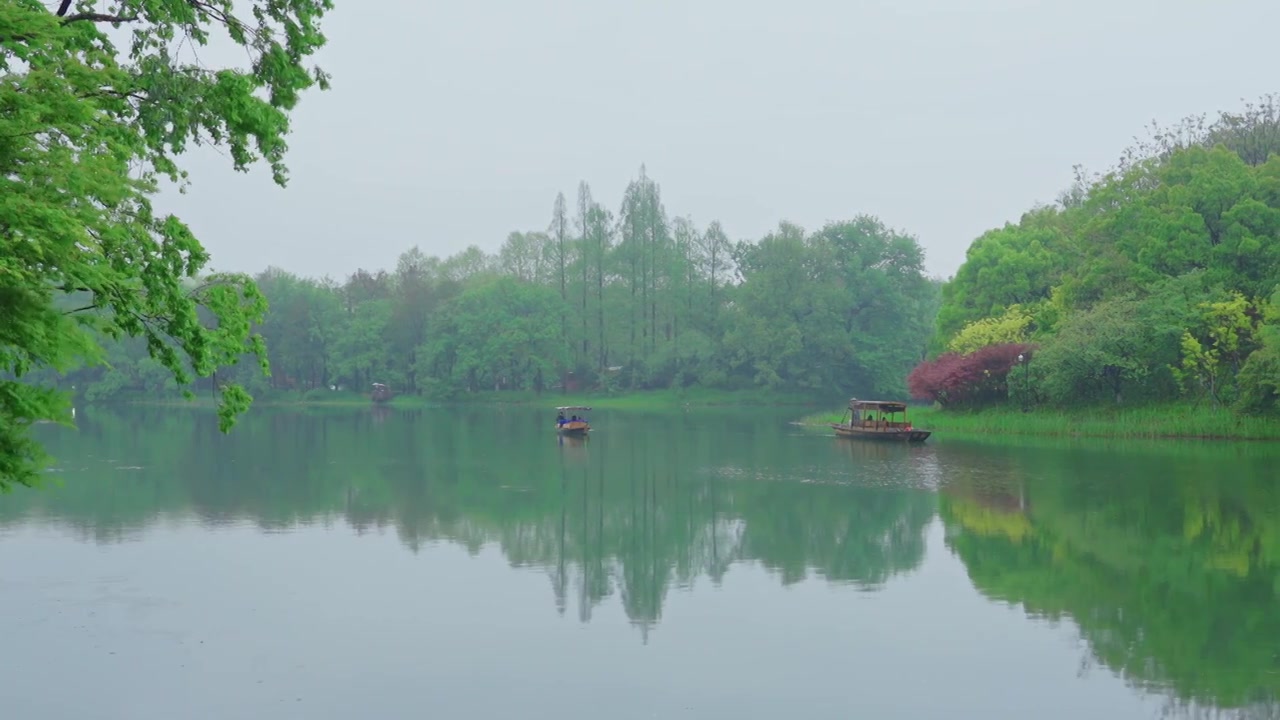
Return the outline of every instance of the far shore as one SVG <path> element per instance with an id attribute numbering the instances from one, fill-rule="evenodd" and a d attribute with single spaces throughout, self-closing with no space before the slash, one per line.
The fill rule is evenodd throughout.
<path id="1" fill-rule="evenodd" d="M 1133 407 L 1108 407 L 1056 410 L 1037 408 L 1024 413 L 1020 408 L 1004 406 L 975 411 L 954 411 L 925 406 L 909 406 L 908 417 L 916 427 L 937 433 L 934 437 L 978 435 L 1225 440 L 1280 440 L 1280 418 L 1241 415 L 1226 407 L 1173 403 Z M 816 398 L 811 395 L 750 390 L 710 390 L 696 388 L 685 390 L 662 390 L 607 393 L 574 393 L 518 391 L 484 391 L 442 400 L 412 395 L 394 396 L 385 406 L 397 409 L 471 406 L 526 406 L 550 409 L 560 406 L 583 406 L 595 409 L 655 411 L 725 408 L 795 408 L 800 411 L 832 406 L 830 398 Z M 252 407 L 313 409 L 366 408 L 374 405 L 367 394 L 314 390 L 307 393 L 272 393 L 255 399 Z M 213 407 L 215 401 L 205 394 L 189 400 L 172 396 L 128 398 L 93 404 L 201 408 Z M 826 409 L 802 416 L 794 424 L 817 430 L 842 421 L 844 412 Z"/>
<path id="2" fill-rule="evenodd" d="M 580 392 L 576 393 L 517 391 L 486 391 L 466 394 L 446 399 L 434 399 L 413 395 L 394 396 L 386 405 L 398 409 L 437 407 L 456 407 L 465 405 L 558 407 L 563 406 L 582 406 L 605 409 L 658 410 L 689 408 L 775 407 L 816 408 L 829 404 L 829 398 L 816 398 L 808 395 L 748 390 L 718 390 L 690 389 L 600 393 Z M 310 407 L 366 407 L 374 404 L 368 394 L 315 390 L 305 393 L 271 393 L 254 399 L 253 408 Z M 204 395 L 189 400 L 174 396 L 136 397 L 106 401 L 99 404 L 187 407 L 213 407 L 214 399 Z"/>

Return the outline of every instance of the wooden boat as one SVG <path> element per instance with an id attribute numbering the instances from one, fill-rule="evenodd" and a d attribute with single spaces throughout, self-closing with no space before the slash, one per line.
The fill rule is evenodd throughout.
<path id="1" fill-rule="evenodd" d="M 859 400 L 855 398 L 850 401 L 842 422 L 830 424 L 837 436 L 846 438 L 906 442 L 922 442 L 932 435 L 930 431 L 915 429 L 907 419 L 907 406 L 901 402 Z M 896 419 L 900 413 L 901 420 Z"/>
<path id="2" fill-rule="evenodd" d="M 579 406 L 566 406 L 557 408 L 558 413 L 556 421 L 557 432 L 563 435 L 586 435 L 591 429 L 589 424 L 585 417 L 578 415 L 579 412 L 590 411 L 591 407 Z"/>

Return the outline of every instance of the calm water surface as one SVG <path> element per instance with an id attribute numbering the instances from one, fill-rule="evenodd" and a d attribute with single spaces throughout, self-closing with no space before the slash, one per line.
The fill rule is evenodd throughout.
<path id="1" fill-rule="evenodd" d="M 1273 717 L 1280 709 L 1280 450 L 1260 444 L 979 443 L 937 437 L 921 448 L 870 446 L 799 431 L 778 413 L 593 414 L 598 431 L 586 442 L 558 441 L 545 411 L 375 412 L 363 410 L 326 413 L 259 412 L 222 437 L 212 416 L 195 411 L 81 412 L 79 430 L 40 429 L 58 458 L 57 485 L 0 496 L 0 703 L 5 718 L 171 720 L 177 718 L 1022 718 Z"/>

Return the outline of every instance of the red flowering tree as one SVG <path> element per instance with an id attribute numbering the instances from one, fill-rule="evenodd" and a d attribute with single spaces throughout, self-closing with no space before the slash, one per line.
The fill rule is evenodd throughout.
<path id="1" fill-rule="evenodd" d="M 1007 381 L 1010 372 L 1018 363 L 1019 354 L 1029 358 L 1035 347 L 1024 342 L 987 346 L 968 354 L 946 353 L 931 361 L 922 362 L 914 368 L 907 378 L 908 389 L 913 398 L 931 400 L 945 407 L 979 407 L 1003 401 L 1009 397 Z"/>

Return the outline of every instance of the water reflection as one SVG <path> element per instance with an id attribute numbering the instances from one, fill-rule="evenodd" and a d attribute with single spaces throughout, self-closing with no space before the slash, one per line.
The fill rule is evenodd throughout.
<path id="1" fill-rule="evenodd" d="M 1275 712 L 1280 673 L 1280 488 L 1275 485 L 1277 454 L 1271 447 L 1208 444 L 1160 447 L 1144 444 L 1118 448 L 1096 444 L 1088 446 L 1016 448 L 993 445 L 940 445 L 937 454 L 949 477 L 938 507 L 948 532 L 946 543 L 964 563 L 976 588 L 988 597 L 1021 606 L 1030 616 L 1074 620 L 1089 645 L 1092 660 L 1118 673 L 1137 687 L 1170 695 L 1169 713 L 1199 715 L 1213 708 L 1245 708 L 1251 718 Z"/>
<path id="2" fill-rule="evenodd" d="M 586 623 L 605 601 L 617 600 L 644 640 L 659 624 L 671 590 L 719 583 L 741 563 L 766 567 L 785 585 L 813 576 L 872 593 L 916 571 L 925 560 L 929 525 L 940 518 L 947 550 L 962 562 L 974 587 L 989 599 L 1021 607 L 1030 618 L 1073 621 L 1088 645 L 1088 662 L 1117 673 L 1138 689 L 1167 695 L 1169 713 L 1187 715 L 1234 707 L 1253 715 L 1274 711 L 1280 674 L 1280 489 L 1275 482 L 1280 450 L 1260 445 L 1041 442 L 1019 446 L 946 440 L 925 446 L 860 443 L 786 431 L 781 417 L 726 413 L 651 416 L 598 412 L 598 432 L 588 439 L 555 437 L 535 410 L 380 412 L 260 413 L 228 437 L 217 434 L 213 417 L 192 411 L 87 412 L 76 432 L 49 430 L 47 439 L 59 459 L 61 488 L 0 497 L 0 528 L 29 523 L 57 524 L 94 543 L 137 541 L 153 524 L 195 522 L 212 529 L 249 523 L 267 532 L 342 520 L 358 533 L 393 532 L 412 553 L 443 540 L 477 553 L 487 545 L 499 546 L 510 564 L 544 573 L 556 611 Z"/>

